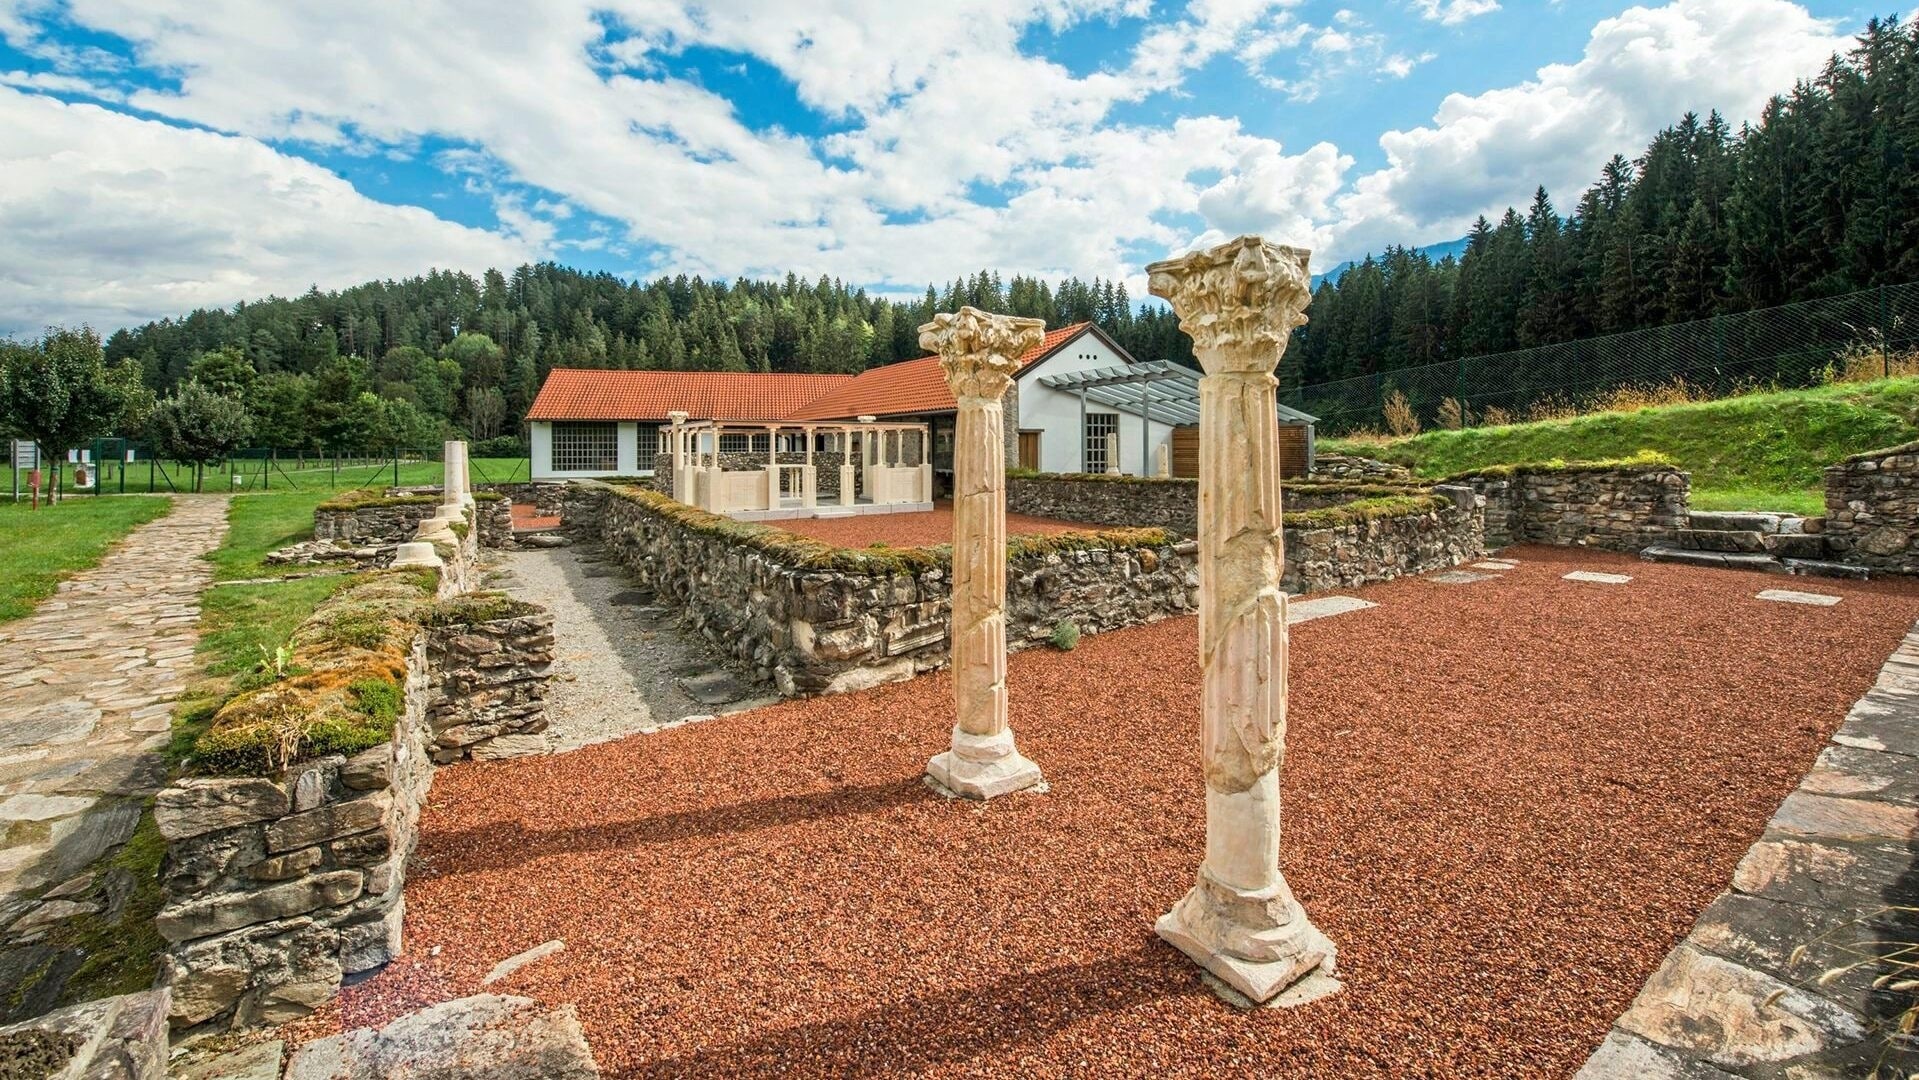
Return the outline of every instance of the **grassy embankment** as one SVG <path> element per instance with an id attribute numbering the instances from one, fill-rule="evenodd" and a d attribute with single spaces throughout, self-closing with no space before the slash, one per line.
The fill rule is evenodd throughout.
<path id="1" fill-rule="evenodd" d="M 167 514 L 170 504 L 166 499 L 148 497 L 76 501 L 32 511 L 26 503 L 0 502 L 0 623 L 28 615 L 39 601 L 52 594 L 58 582 L 78 571 L 97 565 L 111 546 L 138 526 Z"/>
<path id="2" fill-rule="evenodd" d="M 1360 454 L 1406 465 L 1423 477 L 1441 477 L 1492 465 L 1561 460 L 1623 459 L 1646 449 L 1661 452 L 1692 473 L 1692 507 L 1703 510 L 1764 510 L 1823 513 L 1822 470 L 1849 455 L 1919 440 L 1919 378 L 1897 378 L 1870 383 L 1838 385 L 1495 427 L 1433 431 L 1402 439 L 1322 440 L 1322 449 Z"/>

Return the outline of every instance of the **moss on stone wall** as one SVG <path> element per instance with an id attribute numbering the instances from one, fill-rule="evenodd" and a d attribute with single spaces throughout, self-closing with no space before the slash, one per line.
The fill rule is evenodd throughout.
<path id="1" fill-rule="evenodd" d="M 694 533 L 721 538 L 761 552 L 779 564 L 797 569 L 876 575 L 919 572 L 950 567 L 952 555 L 948 546 L 901 548 L 879 545 L 860 549 L 844 548 L 760 523 L 743 522 L 688 506 L 655 491 L 616 486 L 611 489 L 615 496 L 640 505 Z M 1176 542 L 1177 537 L 1165 530 L 1128 528 L 1065 533 L 1047 537 L 1017 537 L 1007 543 L 1010 556 L 1058 551 L 1155 547 Z"/>
<path id="2" fill-rule="evenodd" d="M 1919 454 L 1919 441 L 1912 441 L 1894 446 L 1850 455 L 1844 459 L 1844 463 L 1851 464 L 1892 456 L 1910 454 Z"/>
<path id="3" fill-rule="evenodd" d="M 434 614 L 437 577 L 433 572 L 408 569 L 373 572 L 335 594 L 299 627 L 290 640 L 290 661 L 281 672 L 268 673 L 263 686 L 256 680 L 215 707 L 191 745 L 186 764 L 195 771 L 224 774 L 261 774 L 278 771 L 297 761 L 333 753 L 352 754 L 390 740 L 403 698 L 410 650 L 415 637 Z"/>
<path id="4" fill-rule="evenodd" d="M 432 505 L 438 503 L 442 497 L 432 494 L 390 495 L 368 489 L 354 489 L 337 495 L 317 505 L 318 510 L 336 512 L 375 508 L 416 505 Z"/>
<path id="5" fill-rule="evenodd" d="M 1473 478 L 1488 478 L 1497 479 L 1531 475 L 1586 472 L 1649 473 L 1677 470 L 1678 464 L 1671 458 L 1657 451 L 1645 450 L 1627 458 L 1595 461 L 1568 461 L 1555 459 L 1546 461 L 1489 466 L 1485 468 L 1460 472 L 1434 483 L 1446 483 Z"/>
<path id="6" fill-rule="evenodd" d="M 1356 500 L 1340 506 L 1283 514 L 1284 527 L 1299 529 L 1320 529 L 1344 527 L 1383 518 L 1401 517 L 1431 513 L 1453 504 L 1448 499 L 1429 495 L 1414 496 L 1396 494 L 1388 496 Z"/>

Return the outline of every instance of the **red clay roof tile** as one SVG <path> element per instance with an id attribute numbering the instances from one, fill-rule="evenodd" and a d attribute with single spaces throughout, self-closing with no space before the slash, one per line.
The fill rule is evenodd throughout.
<path id="1" fill-rule="evenodd" d="M 684 410 L 694 419 L 745 420 L 778 420 L 854 378 L 846 375 L 565 369 L 551 371 L 527 414 L 527 420 L 667 421 L 669 411 Z"/>
<path id="2" fill-rule="evenodd" d="M 874 367 L 856 376 L 784 374 L 553 369 L 527 414 L 527 420 L 666 421 L 669 410 L 685 410 L 693 420 L 777 420 L 794 421 L 851 419 L 861 415 L 896 416 L 954 411 L 957 405 L 935 356 Z M 1078 323 L 1048 332 L 1040 345 L 1019 357 L 1022 368 L 1048 357 L 1092 324 Z"/>

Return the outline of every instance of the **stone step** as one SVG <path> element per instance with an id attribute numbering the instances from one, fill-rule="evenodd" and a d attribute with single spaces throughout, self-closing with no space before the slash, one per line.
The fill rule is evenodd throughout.
<path id="1" fill-rule="evenodd" d="M 1762 553 L 1765 549 L 1762 533 L 1755 531 L 1710 530 L 1694 528 L 1676 530 L 1677 546 L 1690 550 L 1714 552 L 1747 553 Z"/>
<path id="2" fill-rule="evenodd" d="M 1714 568 L 1748 570 L 1771 573 L 1786 573 L 1787 569 L 1784 563 L 1767 555 L 1750 553 L 1706 551 L 1666 546 L 1654 546 L 1643 550 L 1640 554 L 1642 559 L 1652 562 L 1683 564 Z"/>
<path id="3" fill-rule="evenodd" d="M 1785 558 L 1784 563 L 1788 572 L 1797 576 L 1819 577 L 1836 579 L 1865 580 L 1870 577 L 1869 568 L 1828 561 L 1791 558 Z"/>
<path id="4" fill-rule="evenodd" d="M 1765 550 L 1776 557 L 1786 558 L 1822 560 L 1827 554 L 1823 537 L 1818 535 L 1787 533 L 1764 535 L 1763 542 Z"/>
<path id="5" fill-rule="evenodd" d="M 1689 527 L 1696 530 L 1717 531 L 1746 531 L 1762 533 L 1775 533 L 1780 531 L 1780 523 L 1787 515 L 1759 512 L 1720 512 L 1694 511 L 1689 514 Z"/>

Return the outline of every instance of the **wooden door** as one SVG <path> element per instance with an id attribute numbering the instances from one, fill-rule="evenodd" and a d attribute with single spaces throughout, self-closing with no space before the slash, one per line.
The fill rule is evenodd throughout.
<path id="1" fill-rule="evenodd" d="M 1034 431 L 1020 431 L 1018 435 L 1018 468 L 1035 471 L 1039 470 L 1040 432 Z"/>
<path id="2" fill-rule="evenodd" d="M 1171 474 L 1177 478 L 1197 478 L 1199 470 L 1198 426 L 1182 426 L 1174 429 L 1171 434 Z"/>

